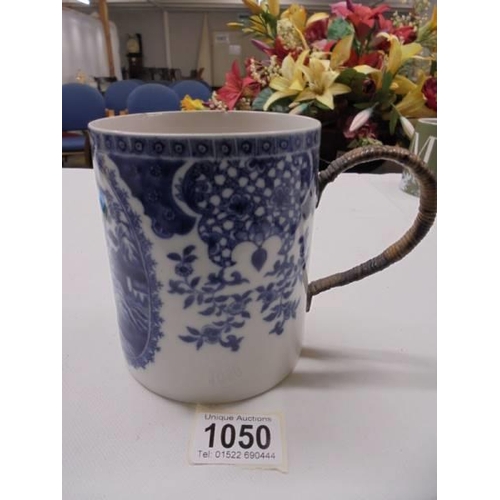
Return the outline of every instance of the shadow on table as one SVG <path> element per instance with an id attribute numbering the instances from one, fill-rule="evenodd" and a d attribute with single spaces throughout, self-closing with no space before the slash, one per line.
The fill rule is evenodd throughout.
<path id="1" fill-rule="evenodd" d="M 321 368 L 308 370 L 298 368 L 282 382 L 281 387 L 286 388 L 312 388 L 371 387 L 412 389 L 423 390 L 435 390 L 437 383 L 436 359 L 411 355 L 400 352 L 362 349 L 330 350 L 307 347 L 302 350 L 301 357 L 321 362 Z"/>

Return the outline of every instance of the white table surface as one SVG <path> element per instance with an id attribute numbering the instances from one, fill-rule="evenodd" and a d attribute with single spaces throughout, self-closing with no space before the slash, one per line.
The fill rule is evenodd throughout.
<path id="1" fill-rule="evenodd" d="M 150 393 L 129 376 L 120 347 L 106 250 L 93 170 L 67 170 L 63 170 L 63 499 L 184 499 L 239 499 L 431 500 L 436 494 L 436 227 L 408 257 L 382 272 L 357 283 L 316 296 L 306 322 L 306 340 L 300 360 L 293 374 L 270 392 L 229 407 L 246 412 L 282 412 L 285 418 L 289 473 L 221 465 L 189 465 L 186 454 L 194 422 L 195 406 L 173 402 Z M 399 175 L 343 174 L 333 185 L 329 186 L 315 215 L 312 258 L 309 275 L 312 279 L 350 267 L 380 252 L 408 228 L 416 213 L 418 200 L 398 190 Z"/>

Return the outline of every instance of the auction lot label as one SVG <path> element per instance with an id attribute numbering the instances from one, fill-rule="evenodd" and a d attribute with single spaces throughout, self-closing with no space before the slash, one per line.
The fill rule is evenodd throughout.
<path id="1" fill-rule="evenodd" d="M 193 464 L 210 464 L 239 465 L 263 468 L 273 468 L 286 471 L 286 460 L 283 417 L 280 413 L 261 414 L 197 410 L 195 418 L 195 425 L 189 449 L 189 461 Z"/>

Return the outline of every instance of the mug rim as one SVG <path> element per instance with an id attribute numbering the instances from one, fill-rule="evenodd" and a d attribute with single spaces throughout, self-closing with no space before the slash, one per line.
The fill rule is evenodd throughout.
<path id="1" fill-rule="evenodd" d="M 178 138 L 184 137 L 199 138 L 220 138 L 229 136 L 234 137 L 246 137 L 250 136 L 260 138 L 270 136 L 311 132 L 321 128 L 321 122 L 315 118 L 307 116 L 287 113 L 256 111 L 236 111 L 200 110 L 198 111 L 170 111 L 128 114 L 102 118 L 91 121 L 88 125 L 89 130 L 95 133 L 126 136 Z M 190 116 L 194 117 L 208 114 L 215 117 L 226 116 L 233 116 L 236 123 L 245 116 L 253 116 L 252 120 L 256 123 L 260 122 L 258 115 L 264 120 L 271 118 L 283 120 L 283 128 L 270 127 L 266 130 L 260 130 L 255 126 L 250 127 L 242 132 L 222 130 L 224 131 L 210 130 L 199 132 L 192 132 L 188 131 L 180 132 L 167 131 L 159 129 L 155 131 L 147 132 L 140 130 L 140 122 L 146 119 L 161 116 L 170 116 L 175 123 L 175 116 Z M 138 122 L 133 129 L 133 124 L 126 124 L 133 121 Z M 125 129 L 120 129 L 115 127 L 130 125 Z M 293 121 L 297 123 L 294 127 Z"/>

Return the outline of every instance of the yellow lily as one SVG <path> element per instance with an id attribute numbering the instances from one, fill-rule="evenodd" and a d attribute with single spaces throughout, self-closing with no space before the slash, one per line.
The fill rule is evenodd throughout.
<path id="1" fill-rule="evenodd" d="M 321 59 L 311 58 L 308 67 L 302 65 L 302 71 L 308 83 L 308 87 L 303 90 L 294 101 L 306 101 L 315 100 L 330 109 L 334 109 L 334 96 L 348 93 L 352 90 L 346 85 L 334 82 L 341 72 L 331 70 L 328 61 L 320 60 Z"/>
<path id="2" fill-rule="evenodd" d="M 370 75 L 376 85 L 377 90 L 381 90 L 384 74 L 387 72 L 391 73 L 394 77 L 389 88 L 399 94 L 403 94 L 412 89 L 414 85 L 406 78 L 397 74 L 401 66 L 408 60 L 416 56 L 422 50 L 422 46 L 415 42 L 410 44 L 402 45 L 398 38 L 392 35 L 381 34 L 390 40 L 391 46 L 388 57 L 384 64 L 384 67 L 380 70 L 367 65 L 354 66 L 355 70 L 366 75 Z"/>
<path id="3" fill-rule="evenodd" d="M 396 75 L 393 79 L 390 85 L 390 90 L 399 95 L 404 95 L 413 90 L 416 86 L 416 84 L 412 82 L 407 78 L 401 75 Z M 376 89 L 379 90 L 381 89 L 383 80 L 383 72 L 381 71 L 366 65 L 361 65 L 354 68 L 357 71 L 366 75 L 370 75 L 375 84 Z"/>
<path id="4" fill-rule="evenodd" d="M 268 10 L 270 14 L 276 17 L 279 16 L 280 10 L 280 1 L 278 0 L 267 0 Z"/>
<path id="5" fill-rule="evenodd" d="M 393 80 L 392 85 L 391 83 L 391 88 L 396 94 L 401 95 L 405 95 L 416 87 L 416 84 L 407 78 L 401 75 L 396 75 Z"/>
<path id="6" fill-rule="evenodd" d="M 351 49 L 354 37 L 353 35 L 349 35 L 339 40 L 332 51 L 330 59 L 330 65 L 331 69 L 335 70 L 345 63 L 349 58 L 351 53 Z"/>
<path id="7" fill-rule="evenodd" d="M 307 15 L 304 7 L 300 6 L 296 4 L 293 4 L 281 14 L 281 19 L 289 19 L 299 32 L 303 32 L 306 26 L 306 21 Z"/>
<path id="8" fill-rule="evenodd" d="M 414 42 L 403 46 L 397 37 L 393 35 L 387 35 L 387 37 L 390 41 L 391 45 L 388 58 L 385 67 L 387 71 L 394 75 L 398 72 L 399 68 L 408 60 L 414 57 L 422 51 L 422 46 L 418 43 Z"/>
<path id="9" fill-rule="evenodd" d="M 181 104 L 181 108 L 183 111 L 187 111 L 204 110 L 205 108 L 203 104 L 203 101 L 199 99 L 193 99 L 188 95 L 187 95 L 182 99 Z"/>
<path id="10" fill-rule="evenodd" d="M 329 18 L 330 17 L 329 14 L 325 13 L 316 13 L 312 15 L 311 15 L 307 21 L 306 23 L 306 27 L 313 23 L 323 19 Z"/>
<path id="11" fill-rule="evenodd" d="M 244 4 L 252 13 L 253 14 L 257 14 L 257 15 L 263 12 L 263 10 L 260 5 L 253 0 L 242 0 Z"/>
<path id="12" fill-rule="evenodd" d="M 421 74 L 417 83 L 414 88 L 406 94 L 402 101 L 397 104 L 396 108 L 400 114 L 406 117 L 417 118 L 435 117 L 437 112 L 427 107 L 425 98 L 422 92 L 422 88 L 426 79 L 426 74 Z"/>
<path id="13" fill-rule="evenodd" d="M 381 71 L 368 65 L 359 65 L 352 68 L 354 69 L 358 72 L 367 75 L 376 73 L 380 73 Z"/>
<path id="14" fill-rule="evenodd" d="M 384 65 L 383 72 L 389 72 L 393 75 L 396 75 L 402 65 L 408 60 L 417 56 L 422 50 L 422 45 L 415 42 L 408 44 L 402 45 L 400 41 L 396 36 L 383 33 L 379 36 L 383 36 L 389 40 L 391 45 L 388 57 Z M 357 71 L 366 74 L 372 74 L 372 75 L 381 71 L 366 65 L 361 65 L 353 68 Z"/>
<path id="15" fill-rule="evenodd" d="M 263 107 L 265 111 L 276 101 L 282 98 L 295 96 L 305 89 L 305 83 L 301 69 L 305 60 L 309 53 L 309 51 L 303 51 L 299 56 L 298 60 L 296 62 L 290 54 L 285 57 L 282 63 L 281 71 L 281 75 L 273 78 L 268 85 L 275 91 L 268 99 Z"/>

